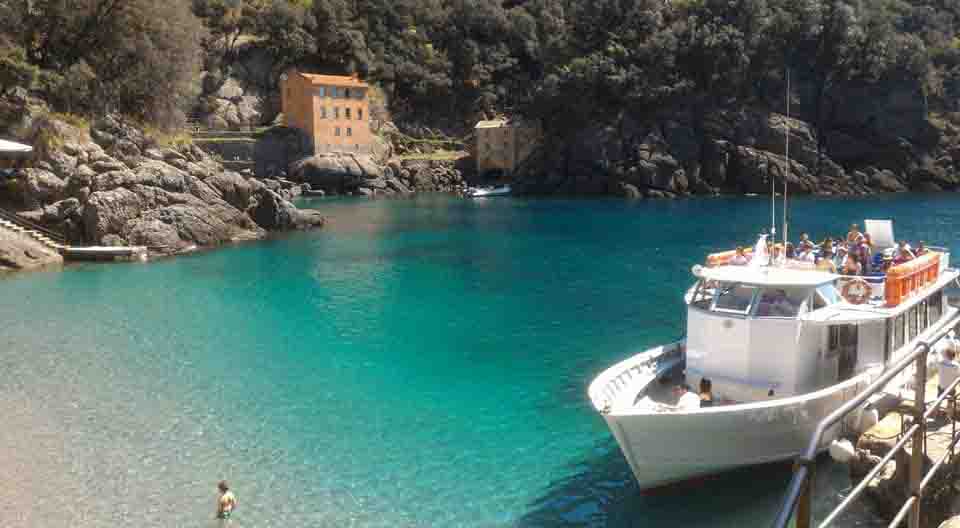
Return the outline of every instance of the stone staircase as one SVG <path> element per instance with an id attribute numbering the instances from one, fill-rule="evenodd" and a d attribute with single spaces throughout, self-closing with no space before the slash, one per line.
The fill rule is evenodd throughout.
<path id="1" fill-rule="evenodd" d="M 20 217 L 12 212 L 0 209 L 0 228 L 4 228 L 17 233 L 21 233 L 32 238 L 38 242 L 58 252 L 62 252 L 68 247 L 63 236 Z"/>

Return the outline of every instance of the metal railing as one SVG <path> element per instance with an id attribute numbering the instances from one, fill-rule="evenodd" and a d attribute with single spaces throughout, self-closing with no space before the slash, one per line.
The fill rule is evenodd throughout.
<path id="1" fill-rule="evenodd" d="M 918 343 L 910 353 L 885 370 L 882 375 L 859 394 L 819 422 L 804 453 L 796 458 L 795 472 L 789 485 L 780 510 L 773 524 L 773 528 L 786 528 L 796 512 L 796 528 L 809 528 L 813 523 L 812 502 L 814 482 L 814 462 L 826 432 L 852 412 L 856 411 L 873 395 L 884 390 L 890 381 L 916 362 L 913 424 L 893 447 L 857 485 L 841 503 L 834 508 L 818 526 L 824 528 L 836 520 L 866 489 L 891 459 L 911 441 L 909 472 L 910 496 L 889 525 L 890 528 L 897 527 L 909 515 L 908 527 L 919 528 L 921 499 L 925 488 L 953 450 L 957 442 L 956 430 L 946 452 L 925 474 L 921 474 L 926 448 L 926 421 L 960 383 L 960 379 L 955 381 L 926 409 L 925 398 L 927 356 L 932 347 L 960 322 L 960 312 L 941 323 L 928 341 Z"/>
<path id="2" fill-rule="evenodd" d="M 15 213 L 0 208 L 0 217 L 13 223 L 18 225 L 23 228 L 35 231 L 49 238 L 55 242 L 61 244 L 66 244 L 66 238 L 63 234 L 42 226 L 18 215 Z"/>

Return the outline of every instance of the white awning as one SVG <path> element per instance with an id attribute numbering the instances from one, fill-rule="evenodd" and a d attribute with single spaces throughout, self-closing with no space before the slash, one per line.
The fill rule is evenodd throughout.
<path id="1" fill-rule="evenodd" d="M 815 270 L 803 270 L 773 267 L 758 267 L 729 265 L 710 268 L 700 268 L 699 276 L 705 279 L 726 282 L 731 282 L 762 286 L 805 286 L 810 287 L 833 282 L 840 276 L 831 273 Z"/>

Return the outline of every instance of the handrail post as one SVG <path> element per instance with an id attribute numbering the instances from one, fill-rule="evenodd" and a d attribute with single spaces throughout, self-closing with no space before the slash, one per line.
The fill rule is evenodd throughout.
<path id="1" fill-rule="evenodd" d="M 806 461 L 807 467 L 807 477 L 804 482 L 797 504 L 795 528 L 811 528 L 812 524 L 812 505 L 813 481 L 815 477 L 815 464 L 813 460 Z"/>
<path id="2" fill-rule="evenodd" d="M 923 476 L 924 445 L 926 429 L 924 417 L 925 411 L 925 399 L 927 360 L 930 347 L 924 343 L 924 352 L 918 355 L 915 376 L 915 419 L 918 426 L 913 435 L 911 450 L 911 458 L 909 472 L 909 482 L 911 495 L 917 498 L 911 506 L 908 523 L 909 528 L 920 528 L 921 492 L 921 484 Z"/>

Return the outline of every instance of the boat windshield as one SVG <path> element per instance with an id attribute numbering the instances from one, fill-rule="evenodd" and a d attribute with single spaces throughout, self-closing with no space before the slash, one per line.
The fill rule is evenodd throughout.
<path id="1" fill-rule="evenodd" d="M 831 282 L 817 287 L 817 291 L 823 298 L 828 306 L 837 303 L 841 301 L 840 295 L 836 287 Z"/>
<path id="2" fill-rule="evenodd" d="M 765 288 L 761 293 L 757 304 L 756 317 L 794 317 L 798 315 L 802 309 L 809 295 L 809 291 L 801 288 Z"/>
<path id="3" fill-rule="evenodd" d="M 754 294 L 758 288 L 749 285 L 739 284 L 721 283 L 719 287 L 714 306 L 715 311 L 744 314 L 748 313 Z"/>

